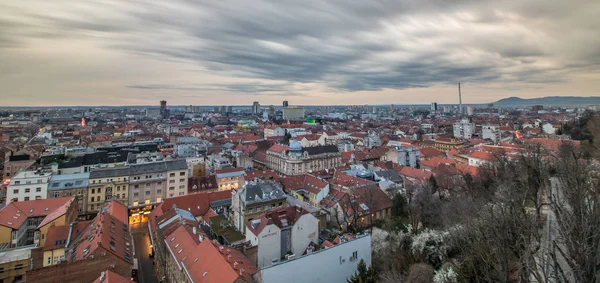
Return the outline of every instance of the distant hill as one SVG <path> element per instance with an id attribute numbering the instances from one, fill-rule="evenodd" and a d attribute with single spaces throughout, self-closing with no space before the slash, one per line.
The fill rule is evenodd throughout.
<path id="1" fill-rule="evenodd" d="M 600 97 L 585 97 L 563 96 L 553 96 L 551 97 L 546 97 L 526 99 L 521 98 L 517 97 L 511 97 L 503 99 L 493 103 L 495 107 L 496 106 L 531 106 L 535 105 L 554 106 L 569 106 L 592 105 L 600 105 Z"/>

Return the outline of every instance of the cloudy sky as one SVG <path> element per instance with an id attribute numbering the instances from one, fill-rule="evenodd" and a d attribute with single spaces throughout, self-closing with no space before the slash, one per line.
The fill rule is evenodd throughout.
<path id="1" fill-rule="evenodd" d="M 463 100 L 468 103 L 492 102 L 509 96 L 534 97 L 557 95 L 600 96 L 600 1 L 567 0 L 477 0 L 371 0 L 367 1 L 335 0 L 262 1 L 256 0 L 182 1 L 2 0 L 0 7 L 0 105 L 153 105 L 163 98 L 173 105 L 246 105 L 259 100 L 263 105 L 280 104 L 285 98 L 292 104 L 365 104 L 456 103 L 458 82 L 463 82 Z"/>

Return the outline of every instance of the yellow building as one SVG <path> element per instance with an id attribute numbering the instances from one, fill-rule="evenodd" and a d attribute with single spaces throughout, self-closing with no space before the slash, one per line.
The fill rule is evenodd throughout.
<path id="1" fill-rule="evenodd" d="M 28 246 L 11 249 L 4 250 L 0 251 L 0 282 L 26 282 L 26 271 L 29 270 L 31 254 L 32 249 L 37 248 L 33 246 Z"/>
<path id="2" fill-rule="evenodd" d="M 128 200 L 129 178 L 130 172 L 129 168 L 112 168 L 106 169 L 94 170 L 90 172 L 90 177 L 87 196 L 87 205 L 86 212 L 91 213 L 95 212 L 104 205 L 106 201 L 116 197 L 121 202 L 126 205 L 128 205 Z"/>

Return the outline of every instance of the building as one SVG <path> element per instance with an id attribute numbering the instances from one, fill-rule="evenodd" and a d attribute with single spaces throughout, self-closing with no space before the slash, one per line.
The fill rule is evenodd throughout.
<path id="1" fill-rule="evenodd" d="M 259 218 L 263 213 L 276 208 L 282 208 L 287 206 L 286 199 L 287 196 L 277 182 L 254 180 L 249 182 L 239 190 L 232 195 L 232 203 L 233 221 L 237 230 L 243 233 L 246 233 L 245 225 L 251 220 Z"/>
<path id="2" fill-rule="evenodd" d="M 290 206 L 292 207 L 274 209 L 265 213 L 257 219 L 252 220 L 247 224 L 246 231 L 246 239 L 253 246 L 258 246 L 257 266 L 260 268 L 271 265 L 287 258 L 303 254 L 311 244 L 318 245 L 319 240 L 318 235 L 319 220 L 310 213 L 299 206 Z"/>
<path id="3" fill-rule="evenodd" d="M 289 259 L 263 268 L 257 275 L 261 276 L 257 281 L 265 283 L 281 282 L 284 277 L 286 282 L 294 283 L 311 282 L 346 282 L 349 277 L 356 274 L 358 262 L 362 259 L 366 264 L 368 268 L 371 264 L 371 236 L 367 234 L 354 237 L 347 236 L 342 239 L 336 244 L 326 241 L 318 251 L 307 251 L 306 254 L 298 254 Z"/>
<path id="4" fill-rule="evenodd" d="M 468 105 L 467 108 L 467 115 L 469 116 L 473 116 L 474 114 L 474 107 L 472 105 Z"/>
<path id="5" fill-rule="evenodd" d="M 396 147 L 390 150 L 386 154 L 386 160 L 389 160 L 400 165 L 408 166 L 414 168 L 420 168 L 420 151 L 418 148 L 399 146 L 401 147 Z"/>
<path id="6" fill-rule="evenodd" d="M 287 176 L 282 178 L 281 182 L 286 192 L 295 198 L 301 200 L 314 206 L 314 207 L 318 207 L 320 202 L 329 194 L 329 183 L 322 179 L 311 175 L 298 175 L 296 176 Z"/>
<path id="7" fill-rule="evenodd" d="M 284 100 L 283 102 L 283 106 L 282 104 L 283 108 L 285 108 L 289 106 L 289 104 L 287 100 Z"/>
<path id="8" fill-rule="evenodd" d="M 485 139 L 489 139 L 496 143 L 500 141 L 501 137 L 501 134 L 499 130 L 499 126 L 495 125 L 483 125 L 482 128 L 482 138 Z"/>
<path id="9" fill-rule="evenodd" d="M 461 149 L 465 147 L 465 143 L 454 138 L 436 138 L 433 144 L 433 148 L 439 151 L 440 152 L 445 153 L 454 149 Z"/>
<path id="10" fill-rule="evenodd" d="M 31 159 L 30 155 L 26 154 L 14 155 L 12 151 L 6 154 L 4 165 L 3 173 L 2 177 L 9 179 L 11 178 L 21 171 L 27 170 L 35 161 Z"/>
<path id="11" fill-rule="evenodd" d="M 32 245 L 30 246 L 0 250 L 0 282 L 26 282 L 26 272 L 29 268 L 32 251 L 36 247 Z M 34 281 L 29 280 L 30 283 Z"/>
<path id="12" fill-rule="evenodd" d="M 90 173 L 81 173 L 78 174 L 52 175 L 49 182 L 48 191 L 48 198 L 76 197 L 76 201 L 78 205 L 78 211 L 80 214 L 86 211 L 89 179 Z"/>
<path id="13" fill-rule="evenodd" d="M 89 185 L 87 189 L 86 212 L 89 213 L 96 213 L 100 208 L 104 206 L 105 202 L 115 198 L 122 202 L 125 205 L 129 205 L 129 183 L 130 169 L 126 167 L 116 168 L 93 170 L 89 174 Z"/>
<path id="14" fill-rule="evenodd" d="M 287 175 L 300 175 L 312 172 L 334 168 L 342 165 L 341 153 L 336 145 L 322 145 L 303 148 L 298 140 L 295 139 L 290 142 L 290 147 L 284 145 L 276 144 L 271 147 L 267 150 L 267 165 L 269 168 Z"/>
<path id="15" fill-rule="evenodd" d="M 259 114 L 260 112 L 260 103 L 258 101 L 254 101 L 252 107 L 252 113 L 255 114 Z"/>
<path id="16" fill-rule="evenodd" d="M 238 250 L 220 245 L 218 242 L 207 239 L 196 227 L 192 227 L 181 225 L 165 238 L 166 248 L 166 261 L 164 271 L 166 282 L 215 282 L 232 283 L 253 282 L 252 277 L 257 271 L 256 267 L 252 261 Z"/>
<path id="17" fill-rule="evenodd" d="M 48 224 L 72 221 L 77 215 L 77 203 L 74 201 L 75 197 L 63 197 L 65 198 L 45 199 L 10 203 L 0 211 L 0 247 L 17 247 L 34 244 L 44 243 L 45 239 L 46 229 L 40 233 L 40 227 L 49 228 Z"/>
<path id="18" fill-rule="evenodd" d="M 305 109 L 294 106 L 290 106 L 288 107 L 284 107 L 283 110 L 283 119 L 286 120 L 303 120 L 305 116 Z"/>
<path id="19" fill-rule="evenodd" d="M 93 220 L 86 223 L 79 233 L 74 233 L 71 238 L 66 241 L 64 260 L 49 266 L 36 265 L 35 260 L 32 269 L 27 271 L 27 279 L 31 282 L 47 282 L 47 278 L 60 278 L 59 282 L 92 282 L 97 279 L 99 274 L 108 269 L 123 277 L 130 277 L 133 264 L 133 239 L 129 231 L 129 227 L 127 223 L 128 215 L 127 207 L 117 201 L 110 201 L 101 209 Z"/>
<path id="20" fill-rule="evenodd" d="M 49 172 L 38 170 L 36 171 L 22 171 L 16 174 L 10 181 L 10 183 L 7 187 L 6 198 L 7 202 L 24 201 L 43 199 L 47 199 L 48 183 L 52 174 Z"/>
<path id="21" fill-rule="evenodd" d="M 107 269 L 106 271 L 101 272 L 100 276 L 92 283 L 129 283 L 132 281 L 131 280 L 128 276 L 127 278 L 111 271 Z"/>
<path id="22" fill-rule="evenodd" d="M 222 169 L 215 172 L 217 185 L 219 191 L 228 190 L 237 190 L 244 185 L 245 181 L 244 177 L 245 173 L 244 168 L 230 168 L 226 169 Z"/>
<path id="23" fill-rule="evenodd" d="M 433 112 L 437 112 L 438 110 L 438 106 L 437 102 L 432 102 L 431 105 L 431 111 Z"/>
<path id="24" fill-rule="evenodd" d="M 471 139 L 475 131 L 475 124 L 471 121 L 465 118 L 458 121 L 453 124 L 453 133 L 455 138 L 460 139 Z"/>

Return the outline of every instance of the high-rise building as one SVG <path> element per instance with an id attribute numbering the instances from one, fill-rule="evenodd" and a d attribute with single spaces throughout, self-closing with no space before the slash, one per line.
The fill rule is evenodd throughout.
<path id="1" fill-rule="evenodd" d="M 474 113 L 474 109 L 472 105 L 468 105 L 467 108 L 467 114 L 468 116 L 472 116 Z"/>
<path id="2" fill-rule="evenodd" d="M 394 112 L 393 111 L 395 110 L 394 105 L 395 104 L 391 104 L 390 107 L 390 111 Z"/>
<path id="3" fill-rule="evenodd" d="M 222 115 L 226 115 L 226 113 L 227 115 L 226 108 L 225 106 L 221 106 L 220 108 L 220 112 Z"/>
<path id="4" fill-rule="evenodd" d="M 227 108 L 227 112 L 229 113 L 233 113 L 232 106 L 228 106 Z"/>
<path id="5" fill-rule="evenodd" d="M 260 105 L 258 101 L 254 101 L 256 102 L 253 102 L 252 109 L 252 113 L 257 114 L 261 113 L 260 112 Z"/>
<path id="6" fill-rule="evenodd" d="M 438 106 L 437 102 L 432 102 L 431 105 L 431 111 L 436 112 L 438 111 Z"/>
<path id="7" fill-rule="evenodd" d="M 283 102 L 283 106 L 284 108 L 289 106 L 289 104 L 287 100 L 284 100 Z"/>
<path id="8" fill-rule="evenodd" d="M 453 129 L 454 137 L 456 138 L 471 139 L 475 131 L 475 124 L 471 121 L 470 120 L 465 118 L 455 122 L 453 125 Z"/>
<path id="9" fill-rule="evenodd" d="M 293 106 L 289 107 L 283 108 L 283 119 L 286 120 L 302 120 L 304 117 L 305 113 L 305 109 L 303 108 L 299 108 L 295 106 Z"/>
<path id="10" fill-rule="evenodd" d="M 160 106 L 161 110 L 163 110 L 164 111 L 167 107 L 167 101 L 165 100 L 161 100 L 160 102 Z"/>

